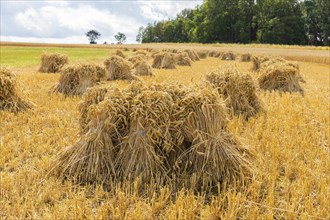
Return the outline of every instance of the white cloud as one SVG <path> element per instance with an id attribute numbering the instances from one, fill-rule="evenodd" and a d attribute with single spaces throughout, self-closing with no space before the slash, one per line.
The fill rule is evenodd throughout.
<path id="1" fill-rule="evenodd" d="M 82 36 L 73 36 L 61 38 L 52 38 L 34 37 L 26 37 L 8 36 L 1 36 L 0 39 L 1 41 L 16 42 L 24 42 L 43 43 L 66 43 L 71 44 L 69 43 L 80 44 L 86 44 L 86 38 Z"/>
<path id="2" fill-rule="evenodd" d="M 114 35 L 118 32 L 122 32 L 126 34 L 127 38 L 127 43 L 134 43 L 139 27 L 147 25 L 147 23 L 175 17 L 175 15 L 185 8 L 194 8 L 197 4 L 201 4 L 203 0 L 191 1 L 142 1 L 144 0 L 132 1 L 119 0 L 115 1 L 4 1 L 0 1 L 1 18 L 0 20 L 1 40 L 13 40 L 31 42 L 56 42 L 60 43 L 64 42 L 69 43 L 88 43 L 87 38 L 83 35 L 89 30 L 94 29 L 98 30 L 102 35 L 100 41 L 115 42 Z"/>
<path id="3" fill-rule="evenodd" d="M 43 2 L 50 5 L 61 6 L 68 6 L 69 4 L 69 2 L 67 1 L 61 1 L 55 0 L 57 1 L 52 0 L 54 1 L 45 1 Z"/>
<path id="4" fill-rule="evenodd" d="M 74 34 L 83 34 L 92 28 L 100 31 L 102 35 L 109 37 L 114 35 L 118 32 L 122 32 L 126 34 L 129 40 L 133 40 L 130 38 L 135 38 L 139 26 L 144 24 L 124 15 L 121 17 L 107 10 L 102 10 L 86 5 L 80 5 L 76 8 L 72 8 L 67 6 L 45 6 L 37 10 L 30 8 L 23 12 L 18 13 L 15 18 L 16 22 L 23 28 L 34 33 L 35 37 L 46 37 L 53 38 L 57 35 Z"/>
<path id="5" fill-rule="evenodd" d="M 155 21 L 165 20 L 169 18 L 173 18 L 180 12 L 184 9 L 187 8 L 193 8 L 198 5 L 202 3 L 202 0 L 196 1 L 148 1 L 138 0 L 137 3 L 142 11 L 142 15 L 147 19 L 149 19 Z"/>

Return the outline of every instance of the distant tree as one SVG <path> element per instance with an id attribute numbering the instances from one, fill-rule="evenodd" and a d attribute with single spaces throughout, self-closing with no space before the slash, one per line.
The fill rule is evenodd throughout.
<path id="1" fill-rule="evenodd" d="M 140 43 L 142 43 L 144 33 L 145 29 L 143 26 L 141 26 L 138 31 L 138 33 L 136 37 L 136 41 Z"/>
<path id="2" fill-rule="evenodd" d="M 258 10 L 259 12 L 257 16 L 258 23 L 257 40 L 262 43 L 281 44 L 302 44 L 306 43 L 307 36 L 305 30 L 304 20 L 302 16 L 301 8 L 298 0 L 258 0 L 257 3 Z"/>
<path id="3" fill-rule="evenodd" d="M 115 38 L 118 42 L 116 43 L 121 44 L 126 41 L 126 35 L 124 33 L 118 32 L 116 36 L 115 34 Z"/>
<path id="4" fill-rule="evenodd" d="M 153 35 L 154 28 L 152 24 L 150 23 L 149 22 L 144 31 L 144 33 L 142 37 L 142 43 L 146 43 L 153 42 L 154 34 Z"/>
<path id="5" fill-rule="evenodd" d="M 316 0 L 317 4 L 317 9 L 320 14 L 321 25 L 322 35 L 322 39 L 323 45 L 328 46 L 330 46 L 330 19 L 329 15 L 330 7 L 330 1 L 326 0 Z"/>
<path id="6" fill-rule="evenodd" d="M 98 39 L 101 35 L 98 31 L 94 30 L 91 30 L 87 32 L 86 35 L 89 39 L 91 45 L 92 44 L 97 44 L 96 39 Z"/>
<path id="7" fill-rule="evenodd" d="M 328 20 L 328 14 L 330 10 L 330 2 L 326 0 L 305 0 L 302 4 L 303 17 L 305 20 L 305 26 L 308 38 L 308 43 L 314 45 L 330 45 L 330 23 Z"/>

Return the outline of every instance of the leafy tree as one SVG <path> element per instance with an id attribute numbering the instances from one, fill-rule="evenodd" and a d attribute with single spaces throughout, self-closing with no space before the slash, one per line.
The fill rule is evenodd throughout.
<path id="1" fill-rule="evenodd" d="M 140 43 L 142 43 L 145 30 L 146 29 L 142 26 L 141 26 L 138 31 L 138 33 L 136 37 L 136 41 Z"/>
<path id="2" fill-rule="evenodd" d="M 193 9 L 185 9 L 180 12 L 175 19 L 169 20 L 165 20 L 148 24 L 145 29 L 140 29 L 137 38 L 143 42 L 191 42 L 208 43 L 217 42 L 250 43 L 256 41 L 263 43 L 284 44 L 301 44 L 330 45 L 330 23 L 328 19 L 328 15 L 330 10 L 330 0 L 204 0 L 203 4 Z"/>
<path id="3" fill-rule="evenodd" d="M 239 13 L 237 5 L 238 5 L 238 0 L 224 0 L 220 1 L 216 0 L 206 0 L 205 3 L 207 19 L 206 20 L 206 24 L 207 32 L 209 33 L 209 37 L 208 41 L 215 42 L 238 42 L 238 34 L 236 30 L 237 29 L 236 24 L 239 19 Z"/>
<path id="4" fill-rule="evenodd" d="M 207 25 L 208 21 L 206 14 L 206 10 L 204 6 L 204 5 L 197 7 L 195 12 L 194 13 L 194 28 L 190 34 L 190 38 L 191 42 L 198 42 L 205 43 L 209 42 L 209 33 L 207 29 Z"/>
<path id="5" fill-rule="evenodd" d="M 258 41 L 263 43 L 284 44 L 304 44 L 306 41 L 306 34 L 304 28 L 304 20 L 303 20 L 300 6 L 297 0 L 258 0 L 257 3 L 259 13 L 258 14 L 258 30 L 257 35 Z"/>
<path id="6" fill-rule="evenodd" d="M 119 44 L 121 44 L 126 41 L 126 35 L 124 33 L 118 32 L 116 36 L 115 34 L 115 39 L 117 40 Z"/>
<path id="7" fill-rule="evenodd" d="M 249 43 L 256 39 L 256 31 L 254 27 L 255 5 L 255 1 L 253 0 L 239 0 L 237 5 L 238 9 L 238 19 L 236 22 L 235 26 L 235 30 L 237 33 L 238 42 L 245 43 Z"/>
<path id="8" fill-rule="evenodd" d="M 318 11 L 320 18 L 320 26 L 322 33 L 322 39 L 323 45 L 330 46 L 330 20 L 329 16 L 330 8 L 330 1 L 328 0 L 316 0 L 317 13 Z"/>
<path id="9" fill-rule="evenodd" d="M 322 45 L 322 31 L 320 18 L 316 5 L 316 1 L 314 0 L 307 0 L 302 3 L 303 17 L 305 21 L 305 27 L 307 34 L 308 40 L 308 44 L 315 45 Z"/>
<path id="10" fill-rule="evenodd" d="M 89 31 L 85 34 L 88 38 L 90 42 L 90 44 L 97 44 L 96 39 L 98 39 L 101 35 L 98 31 L 94 30 L 91 30 Z"/>
<path id="11" fill-rule="evenodd" d="M 330 2 L 327 0 L 306 0 L 302 3 L 303 13 L 303 17 L 305 20 L 305 27 L 307 32 L 308 40 L 308 44 L 319 45 L 330 45 L 330 22 L 329 18 L 330 6 Z"/>

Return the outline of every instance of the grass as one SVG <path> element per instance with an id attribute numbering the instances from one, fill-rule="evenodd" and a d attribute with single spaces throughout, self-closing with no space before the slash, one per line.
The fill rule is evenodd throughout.
<path id="1" fill-rule="evenodd" d="M 41 55 L 45 52 L 49 52 L 50 53 L 55 52 L 62 53 L 68 55 L 70 63 L 85 62 L 89 61 L 93 62 L 97 62 L 102 61 L 104 57 L 106 57 L 110 54 L 115 52 L 115 49 L 90 48 L 67 48 L 45 47 L 29 47 L 7 46 L 2 46 L 0 52 L 1 58 L 0 65 L 5 65 L 11 67 L 32 67 L 40 64 Z"/>
<path id="2" fill-rule="evenodd" d="M 77 107 L 81 98 L 73 97 L 65 98 L 60 94 L 48 94 L 49 89 L 58 82 L 60 74 L 44 74 L 36 72 L 40 61 L 40 55 L 45 48 L 1 47 L 1 64 L 9 65 L 15 68 L 19 82 L 20 93 L 37 105 L 32 111 L 15 114 L 7 112 L 0 112 L 0 219 L 80 219 L 84 218 L 103 219 L 215 219 L 219 217 L 223 219 L 329 219 L 330 195 L 330 159 L 329 148 L 330 140 L 329 65 L 300 62 L 300 68 L 303 76 L 307 83 L 302 85 L 305 91 L 304 97 L 298 93 L 286 94 L 258 92 L 258 95 L 266 106 L 267 114 L 246 121 L 239 118 L 230 119 L 229 129 L 243 144 L 253 146 L 257 153 L 257 166 L 260 171 L 253 182 L 243 189 L 236 189 L 234 185 L 227 190 L 219 190 L 219 194 L 211 198 L 185 190 L 173 195 L 166 188 L 156 192 L 151 185 L 147 196 L 142 196 L 137 193 L 137 184 L 132 188 L 126 185 L 115 187 L 109 191 L 104 191 L 101 187 L 79 186 L 67 181 L 62 181 L 46 174 L 53 165 L 53 157 L 62 149 L 75 143 L 79 137 L 79 115 Z M 237 61 L 221 61 L 214 57 L 192 63 L 192 67 L 178 67 L 173 70 L 155 70 L 155 77 L 140 77 L 147 82 L 169 82 L 176 81 L 186 85 L 199 83 L 210 70 L 229 63 L 235 62 L 241 72 L 247 72 L 251 67 L 252 63 L 241 63 Z M 101 62 L 111 50 L 103 49 L 51 48 L 58 52 L 67 52 L 69 59 L 75 62 L 84 61 L 92 58 Z M 123 88 L 127 86 L 127 81 L 112 82 Z"/>

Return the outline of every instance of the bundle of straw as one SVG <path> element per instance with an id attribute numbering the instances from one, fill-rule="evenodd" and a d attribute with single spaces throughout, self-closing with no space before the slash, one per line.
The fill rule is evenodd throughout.
<path id="1" fill-rule="evenodd" d="M 221 60 L 230 60 L 228 61 L 235 60 L 236 59 L 236 55 L 231 51 L 227 51 L 229 52 L 222 53 L 221 58 Z"/>
<path id="2" fill-rule="evenodd" d="M 88 122 L 92 119 L 89 119 L 87 118 L 89 107 L 95 104 L 97 105 L 99 103 L 104 100 L 106 95 L 109 90 L 110 90 L 111 92 L 112 88 L 111 89 L 104 87 L 97 86 L 95 87 L 88 88 L 86 92 L 83 97 L 83 102 L 82 100 L 79 104 L 80 118 L 79 122 L 80 120 L 81 133 L 86 133 L 88 129 L 86 131 L 86 129 Z"/>
<path id="3" fill-rule="evenodd" d="M 84 184 L 87 183 L 108 183 L 116 178 L 116 171 L 115 164 L 117 151 L 116 146 L 121 142 L 122 136 L 127 135 L 129 108 L 129 103 L 124 95 L 118 90 L 113 90 L 111 94 L 110 93 L 97 105 L 90 106 L 86 117 L 90 119 L 87 128 L 87 133 L 82 136 L 81 140 L 74 145 L 61 152 L 57 159 L 57 163 L 52 171 L 65 178 L 73 178 L 76 182 Z"/>
<path id="4" fill-rule="evenodd" d="M 241 56 L 241 62 L 250 62 L 252 58 L 251 54 L 247 53 L 243 54 Z"/>
<path id="5" fill-rule="evenodd" d="M 62 54 L 58 53 L 46 53 L 41 56 L 41 65 L 39 69 L 40 72 L 53 73 L 59 72 L 64 65 L 68 64 L 68 59 L 67 55 Z"/>
<path id="6" fill-rule="evenodd" d="M 121 50 L 117 50 L 115 55 L 119 56 L 123 58 L 127 58 L 126 57 L 122 51 Z"/>
<path id="7" fill-rule="evenodd" d="M 130 81 L 135 80 L 139 80 L 134 76 L 132 75 L 131 70 L 131 63 L 128 61 L 127 61 L 121 57 L 114 55 L 104 61 L 104 65 L 106 66 L 106 79 L 109 80 L 126 80 Z"/>
<path id="8" fill-rule="evenodd" d="M 54 88 L 53 92 L 58 93 L 62 93 L 68 96 L 76 95 L 80 95 L 84 93 L 87 89 L 87 88 L 91 87 L 95 85 L 99 82 L 105 79 L 105 72 L 104 68 L 93 64 L 78 64 L 72 65 L 66 67 L 62 70 L 58 85 Z"/>
<path id="9" fill-rule="evenodd" d="M 135 67 L 137 67 L 135 66 L 139 64 L 139 63 L 144 61 L 145 62 L 146 62 L 148 58 L 144 55 L 142 54 L 139 54 L 132 56 L 129 58 L 128 57 L 128 61 L 132 63 L 134 68 Z"/>
<path id="10" fill-rule="evenodd" d="M 189 57 L 188 53 L 184 52 L 182 52 L 180 53 L 175 55 L 174 57 L 176 65 L 183 66 L 190 66 L 192 65 L 192 61 Z"/>
<path id="11" fill-rule="evenodd" d="M 254 116 L 259 113 L 263 111 L 263 106 L 261 102 L 257 96 L 257 87 L 252 77 L 248 74 L 243 74 L 239 72 L 236 66 L 228 65 L 223 68 L 216 70 L 212 72 L 206 76 L 207 81 L 211 83 L 214 88 L 218 91 L 220 95 L 223 95 L 226 100 L 227 107 L 232 110 L 235 115 L 242 115 L 246 119 Z"/>
<path id="12" fill-rule="evenodd" d="M 203 89 L 189 88 L 174 84 L 155 84 L 147 86 L 139 82 L 133 82 L 125 89 L 121 91 L 115 87 L 107 87 L 107 91 L 95 88 L 88 91 L 82 106 L 84 118 L 81 123 L 85 133 L 79 142 L 60 154 L 55 170 L 62 176 L 75 179 L 79 182 L 108 183 L 114 180 L 128 180 L 132 182 L 138 177 L 144 184 L 156 183 L 160 186 L 165 183 L 170 183 L 176 186 L 188 183 L 190 187 L 213 186 L 220 181 L 230 181 L 235 179 L 242 178 L 251 171 L 252 154 L 249 149 L 241 146 L 227 131 L 228 117 L 225 105 L 218 93 L 207 87 Z"/>
<path id="13" fill-rule="evenodd" d="M 208 51 L 198 51 L 197 54 L 200 59 L 206 59 L 208 56 Z"/>
<path id="14" fill-rule="evenodd" d="M 260 68 L 262 63 L 263 63 L 269 60 L 271 58 L 267 56 L 253 56 L 252 59 L 253 65 L 251 70 L 256 72 L 259 71 Z"/>
<path id="15" fill-rule="evenodd" d="M 198 56 L 198 55 L 195 51 L 191 50 L 185 50 L 186 54 L 187 52 L 189 57 L 192 61 L 199 61 L 200 59 Z"/>
<path id="16" fill-rule="evenodd" d="M 7 110 L 16 113 L 20 111 L 23 111 L 32 108 L 32 103 L 25 101 L 21 98 L 18 95 L 16 88 L 17 87 L 15 78 L 11 71 L 8 69 L 4 67 L 0 67 L 0 110 Z"/>
<path id="17" fill-rule="evenodd" d="M 120 146 L 120 150 L 118 156 L 118 165 L 120 176 L 124 179 L 134 180 L 136 178 L 141 178 L 144 182 L 152 179 L 158 181 L 160 178 L 165 179 L 167 178 L 168 169 L 166 157 L 166 152 L 171 151 L 172 146 L 172 140 L 171 133 L 169 132 L 171 112 L 173 101 L 171 97 L 166 92 L 150 91 L 143 91 L 132 100 L 130 119 L 130 130 L 128 135 L 123 140 Z"/>
<path id="18" fill-rule="evenodd" d="M 175 61 L 172 55 L 171 54 L 165 53 L 163 59 L 162 58 L 161 68 L 166 69 L 173 69 L 177 68 L 175 66 Z"/>
<path id="19" fill-rule="evenodd" d="M 296 74 L 298 75 L 298 79 L 299 81 L 304 83 L 306 82 L 300 73 L 300 71 L 299 64 L 296 62 L 288 61 L 281 57 L 272 57 L 268 59 L 270 60 L 265 61 L 261 63 L 260 64 L 260 68 L 259 70 L 265 69 L 269 66 L 273 65 L 277 63 L 281 63 L 285 65 L 290 66 L 296 69 Z"/>
<path id="20" fill-rule="evenodd" d="M 211 57 L 220 57 L 222 55 L 221 52 L 213 50 L 211 51 L 209 51 L 208 56 Z"/>
<path id="21" fill-rule="evenodd" d="M 301 77 L 299 73 L 299 71 L 295 66 L 288 64 L 284 62 L 277 62 L 270 65 L 265 68 L 261 69 L 260 74 L 258 78 L 258 81 L 260 88 L 271 91 L 275 90 L 283 92 L 299 92 L 304 95 L 304 92 L 302 88 L 299 83 Z"/>
<path id="22" fill-rule="evenodd" d="M 137 64 L 135 68 L 135 73 L 134 73 L 135 75 L 144 76 L 152 76 L 154 75 L 151 66 L 150 66 L 144 61 L 142 61 L 138 63 Z"/>
<path id="23" fill-rule="evenodd" d="M 225 104 L 216 93 L 206 89 L 191 93 L 183 100 L 181 105 L 185 107 L 185 114 L 188 116 L 183 125 L 183 130 L 185 138 L 191 143 L 191 147 L 184 152 L 177 161 L 185 161 L 181 166 L 186 169 L 181 172 L 191 178 L 189 183 L 193 187 L 214 186 L 219 182 L 225 181 L 230 182 L 238 179 L 242 179 L 245 175 L 249 175 L 252 171 L 252 166 L 251 161 L 253 157 L 250 150 L 244 146 L 240 146 L 238 142 L 228 133 L 227 129 L 228 117 Z"/>

